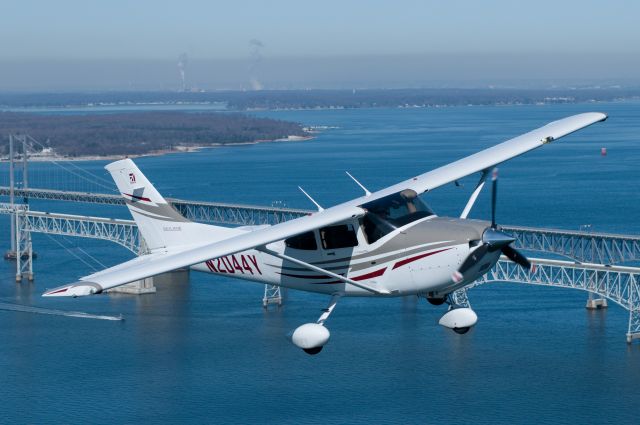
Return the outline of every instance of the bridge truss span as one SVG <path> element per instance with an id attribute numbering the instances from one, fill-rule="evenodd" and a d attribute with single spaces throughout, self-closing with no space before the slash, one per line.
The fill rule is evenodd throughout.
<path id="1" fill-rule="evenodd" d="M 260 225 L 277 224 L 310 214 L 310 211 L 276 207 L 263 207 L 248 205 L 225 204 L 208 202 L 196 202 L 169 198 L 168 201 L 184 216 L 193 221 L 208 223 L 238 225 Z"/>
<path id="2" fill-rule="evenodd" d="M 268 207 L 249 205 L 233 204 L 166 198 L 182 215 L 191 220 L 205 223 L 229 225 L 257 225 L 276 224 L 311 214 L 313 211 L 278 207 Z M 49 200 L 114 205 L 125 205 L 124 198 L 117 194 L 92 193 L 30 188 L 26 189 L 14 188 L 13 193 L 16 198 Z M 0 187 L 0 196 L 8 196 L 11 192 L 10 187 Z"/>
<path id="3" fill-rule="evenodd" d="M 502 226 L 503 230 L 516 238 L 513 246 L 516 248 L 557 254 L 571 258 L 581 262 L 611 265 L 640 260 L 640 236 L 624 235 L 578 231 L 511 226 Z"/>
<path id="4" fill-rule="evenodd" d="M 583 290 L 600 296 L 618 304 L 629 311 L 628 342 L 640 337 L 640 268 L 617 266 L 623 262 L 640 261 L 640 237 L 635 236 L 511 226 L 503 226 L 503 230 L 516 237 L 515 247 L 525 250 L 559 254 L 576 260 L 578 262 L 535 259 L 536 271 L 530 273 L 508 261 L 499 261 L 497 265 L 480 283 L 491 281 L 504 281 Z M 29 211 L 27 205 L 14 204 L 0 204 L 0 213 L 10 214 L 16 225 L 16 238 L 12 239 L 19 248 L 16 252 L 27 253 L 27 261 L 21 261 L 22 255 L 17 256 L 17 279 L 26 273 L 29 278 L 33 276 L 31 260 L 31 232 L 103 239 L 120 244 L 136 254 L 145 249 L 134 221 Z M 275 207 L 261 207 L 171 199 L 172 204 L 188 218 L 200 222 L 230 225 L 247 225 L 274 224 L 307 215 L 309 211 Z M 29 189 L 23 192 L 16 190 L 15 197 L 23 197 L 109 204 L 123 204 L 122 198 L 117 195 L 96 194 Z M 469 305 L 465 288 L 452 296 L 457 304 Z M 265 296 L 268 302 L 272 298 L 270 294 L 280 287 L 265 287 Z M 0 187 L 0 196 L 4 193 Z"/>
<path id="5" fill-rule="evenodd" d="M 99 239 L 114 242 L 137 254 L 141 253 L 141 249 L 144 245 L 134 221 L 103 218 L 97 217 L 81 216 L 30 211 L 26 211 L 16 215 L 19 222 L 18 229 L 25 232 L 31 232 Z"/>
<path id="6" fill-rule="evenodd" d="M 490 272 L 470 287 L 489 282 L 512 282 L 536 285 L 549 286 L 583 290 L 603 297 L 614 302 L 629 311 L 629 323 L 627 335 L 627 342 L 640 338 L 640 268 L 630 267 L 613 267 L 596 264 L 577 263 L 564 261 L 529 258 L 536 268 L 532 271 L 528 271 L 503 257 Z"/>

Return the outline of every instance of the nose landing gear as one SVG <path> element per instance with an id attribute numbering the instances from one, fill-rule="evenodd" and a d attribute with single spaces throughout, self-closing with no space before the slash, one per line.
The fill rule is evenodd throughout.
<path id="1" fill-rule="evenodd" d="M 454 331 L 458 334 L 465 334 L 476 324 L 478 319 L 476 313 L 471 309 L 465 288 L 461 288 L 441 298 L 437 297 L 426 297 L 427 301 L 435 305 L 440 305 L 446 302 L 449 306 L 447 313 L 444 314 L 439 321 L 439 324 Z"/>

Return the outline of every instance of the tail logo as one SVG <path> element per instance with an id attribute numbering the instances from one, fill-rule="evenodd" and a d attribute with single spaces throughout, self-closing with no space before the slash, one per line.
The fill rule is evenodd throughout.
<path id="1" fill-rule="evenodd" d="M 135 184 L 136 182 L 136 178 L 134 173 L 129 173 L 129 177 L 130 183 Z"/>
<path id="2" fill-rule="evenodd" d="M 141 188 L 134 189 L 132 194 L 127 193 L 123 193 L 123 195 L 128 196 L 132 198 L 131 201 L 133 202 L 142 201 L 151 202 L 151 199 L 148 198 L 143 196 L 144 192 L 144 188 L 145 187 Z"/>

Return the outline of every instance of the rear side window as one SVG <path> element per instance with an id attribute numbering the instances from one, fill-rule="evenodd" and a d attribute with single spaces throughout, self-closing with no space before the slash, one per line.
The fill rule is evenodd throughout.
<path id="1" fill-rule="evenodd" d="M 322 244 L 324 249 L 336 249 L 341 248 L 354 247 L 358 245 L 358 244 L 355 228 L 350 224 L 331 226 L 320 229 L 320 233 Z"/>
<path id="2" fill-rule="evenodd" d="M 302 234 L 289 238 L 285 240 L 285 245 L 290 248 L 302 250 L 317 250 L 317 245 L 315 236 L 313 232 L 307 232 Z"/>

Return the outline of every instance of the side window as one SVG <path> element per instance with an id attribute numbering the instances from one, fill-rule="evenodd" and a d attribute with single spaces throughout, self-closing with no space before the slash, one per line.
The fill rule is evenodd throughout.
<path id="1" fill-rule="evenodd" d="M 287 247 L 302 250 L 317 250 L 317 245 L 315 236 L 313 232 L 308 232 L 289 238 L 285 240 L 285 244 Z"/>
<path id="2" fill-rule="evenodd" d="M 341 225 L 331 226 L 320 229 L 320 233 L 322 244 L 324 249 L 336 249 L 341 248 L 354 247 L 358 245 L 356 232 L 352 224 L 345 224 Z"/>
<path id="3" fill-rule="evenodd" d="M 369 244 L 373 244 L 381 238 L 390 233 L 396 228 L 388 222 L 382 219 L 377 215 L 368 212 L 362 220 L 363 229 L 366 237 Z"/>

